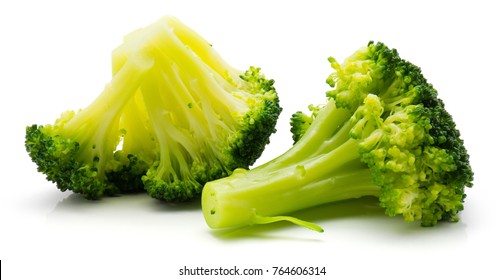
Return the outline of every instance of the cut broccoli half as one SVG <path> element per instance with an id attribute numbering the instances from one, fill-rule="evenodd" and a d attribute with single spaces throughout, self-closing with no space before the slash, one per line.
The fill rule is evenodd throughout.
<path id="1" fill-rule="evenodd" d="M 174 17 L 167 16 L 148 26 L 137 30 L 124 37 L 124 42 L 112 52 L 112 81 L 102 94 L 87 108 L 78 112 L 67 112 L 53 125 L 35 125 L 27 127 L 26 148 L 33 161 L 38 165 L 38 170 L 43 173 L 62 190 L 71 190 L 91 199 L 96 199 L 102 196 L 144 189 L 153 197 L 168 201 L 184 201 L 200 196 L 204 184 L 208 181 L 227 176 L 236 168 L 249 168 L 261 154 L 268 143 L 270 135 L 275 132 L 275 125 L 281 111 L 273 80 L 266 79 L 259 68 L 251 67 L 246 71 L 240 71 L 229 66 L 201 36 Z"/>

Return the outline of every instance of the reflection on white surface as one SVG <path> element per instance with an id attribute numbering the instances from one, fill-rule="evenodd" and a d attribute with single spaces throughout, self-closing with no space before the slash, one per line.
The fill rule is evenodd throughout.
<path id="1" fill-rule="evenodd" d="M 457 223 L 441 222 L 435 227 L 428 228 L 422 227 L 417 222 L 411 223 L 404 222 L 402 217 L 389 217 L 384 214 L 384 210 L 378 205 L 377 199 L 371 197 L 338 202 L 309 209 L 290 214 L 301 219 L 315 222 L 325 228 L 325 233 L 316 233 L 286 222 L 233 229 L 219 230 L 211 230 L 207 227 L 202 215 L 199 201 L 176 204 L 159 201 L 150 197 L 144 193 L 102 198 L 96 201 L 85 200 L 80 194 L 71 194 L 57 203 L 53 210 L 46 215 L 46 226 L 55 228 L 66 227 L 83 227 L 88 231 L 99 230 L 105 227 L 112 231 L 119 231 L 125 228 L 132 228 L 137 231 L 164 231 L 168 235 L 176 235 L 186 231 L 197 232 L 222 240 L 234 240 L 246 238 L 279 238 L 324 241 L 325 237 L 334 234 L 350 234 L 364 239 L 397 238 L 403 242 L 417 238 L 442 240 L 447 239 L 451 242 L 460 242 L 467 239 L 466 226 L 462 221 Z"/>
<path id="2" fill-rule="evenodd" d="M 71 193 L 65 198 L 58 202 L 51 213 L 48 214 L 48 219 L 52 219 L 51 216 L 64 215 L 79 214 L 91 212 L 95 213 L 100 212 L 107 213 L 111 215 L 124 216 L 142 214 L 151 214 L 157 212 L 171 212 L 175 211 L 188 212 L 200 209 L 199 202 L 196 200 L 185 203 L 168 203 L 157 200 L 150 197 L 145 193 L 126 194 L 114 197 L 105 197 L 99 200 L 87 200 L 79 194 Z"/>
<path id="3" fill-rule="evenodd" d="M 199 202 L 195 201 L 189 203 L 173 204 L 167 203 L 154 199 L 143 193 L 131 194 L 114 197 L 107 197 L 94 201 L 85 200 L 80 194 L 71 194 L 56 204 L 53 210 L 46 215 L 46 225 L 50 228 L 62 229 L 75 228 L 83 229 L 88 232 L 99 231 L 103 231 L 111 233 L 127 231 L 124 234 L 155 232 L 164 234 L 166 237 L 179 234 L 190 229 L 195 229 L 206 230 L 202 214 L 200 212 Z"/>

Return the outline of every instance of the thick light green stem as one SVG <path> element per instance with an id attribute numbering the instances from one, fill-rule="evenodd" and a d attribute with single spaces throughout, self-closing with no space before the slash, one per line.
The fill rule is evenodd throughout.
<path id="1" fill-rule="evenodd" d="M 292 164 L 298 163 L 309 158 L 312 155 L 326 153 L 335 149 L 349 140 L 349 133 L 350 125 L 347 123 L 351 115 L 349 111 L 345 109 L 337 109 L 333 100 L 329 100 L 323 109 L 319 113 L 317 119 L 326 119 L 331 121 L 321 121 L 323 122 L 314 121 L 305 133 L 295 145 L 280 156 L 264 165 L 256 167 L 255 171 L 265 168 L 269 170 L 274 170 Z"/>
<path id="2" fill-rule="evenodd" d="M 260 223 L 264 223 L 264 218 L 274 218 L 270 222 L 282 220 L 294 222 L 288 219 L 279 217 L 294 211 L 335 201 L 364 196 L 377 196 L 379 189 L 373 184 L 370 170 L 359 162 L 358 143 L 353 140 L 349 140 L 338 148 L 328 153 L 309 158 L 301 163 L 288 165 L 281 168 L 268 168 L 267 164 L 261 168 L 249 171 L 243 170 L 237 170 L 229 177 L 207 183 L 204 188 L 202 198 L 202 210 L 208 225 L 213 228 L 221 228 L 242 226 Z"/>

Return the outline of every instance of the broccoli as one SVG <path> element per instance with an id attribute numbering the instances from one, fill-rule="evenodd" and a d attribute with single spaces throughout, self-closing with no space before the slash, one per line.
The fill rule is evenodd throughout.
<path id="1" fill-rule="evenodd" d="M 298 112 L 291 118 L 292 130 L 298 139 L 290 149 L 275 159 L 251 170 L 237 169 L 231 176 L 207 183 L 202 193 L 202 208 L 206 221 L 211 228 L 220 228 L 289 221 L 314 230 L 323 231 L 318 225 L 285 215 L 291 212 L 326 203 L 365 196 L 377 197 L 388 216 L 402 215 L 406 222 L 419 221 L 422 226 L 434 226 L 439 220 L 458 221 L 457 213 L 462 210 L 465 197 L 464 187 L 472 187 L 473 173 L 469 163 L 469 157 L 451 116 L 446 110 L 435 89 L 424 78 L 419 67 L 399 57 L 398 52 L 381 43 L 375 43 L 371 41 L 340 64 L 333 58 L 328 59 L 334 71 L 326 81 L 333 88 L 327 92 L 327 103 L 310 117 Z"/>
<path id="2" fill-rule="evenodd" d="M 52 125 L 33 125 L 27 127 L 25 147 L 40 171 L 62 191 L 71 190 L 89 199 L 131 191 L 146 190 L 152 197 L 168 201 L 185 201 L 200 196 L 204 183 L 229 175 L 235 168 L 249 168 L 261 154 L 268 143 L 270 135 L 275 132 L 275 125 L 281 111 L 273 80 L 266 79 L 259 68 L 251 67 L 246 71 L 240 71 L 229 66 L 201 36 L 174 17 L 167 16 L 148 26 L 137 30 L 125 36 L 122 44 L 112 52 L 112 81 L 92 104 L 78 112 L 66 112 Z"/>

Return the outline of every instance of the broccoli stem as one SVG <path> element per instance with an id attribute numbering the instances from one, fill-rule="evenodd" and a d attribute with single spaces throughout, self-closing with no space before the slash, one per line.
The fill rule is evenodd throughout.
<path id="1" fill-rule="evenodd" d="M 330 121 L 320 122 L 313 122 L 304 135 L 294 146 L 279 157 L 270 161 L 268 164 L 256 167 L 254 169 L 266 168 L 272 170 L 277 162 L 282 165 L 297 163 L 311 157 L 313 155 L 326 153 L 335 149 L 343 144 L 350 139 L 349 134 L 351 127 L 349 120 L 351 116 L 349 110 L 337 108 L 333 100 L 329 100 L 323 109 L 319 113 L 318 117 L 321 119 L 330 119 Z M 357 153 L 353 155 L 358 156 Z"/>
<path id="2" fill-rule="evenodd" d="M 219 113 L 224 122 L 230 122 L 234 120 L 234 116 L 237 112 L 228 110 L 238 108 L 244 113 L 249 108 L 244 100 L 241 100 L 234 95 L 234 91 L 237 95 L 245 93 L 237 87 L 236 81 L 228 75 L 235 74 L 236 71 L 230 67 L 219 62 L 213 62 L 214 65 L 208 65 L 204 59 L 208 51 L 198 52 L 201 48 L 192 46 L 188 48 L 186 43 L 179 39 L 178 35 L 187 40 L 193 35 L 183 33 L 183 30 L 178 30 L 176 26 L 172 29 L 167 25 L 163 24 L 158 27 L 165 29 L 159 33 L 156 43 L 160 47 L 170 51 L 163 54 L 169 53 L 170 64 L 183 65 L 183 69 L 180 67 L 177 69 L 186 85 L 190 85 L 191 93 L 196 101 L 202 101 L 201 104 L 211 104 L 215 111 Z M 204 48 L 211 48 L 206 43 Z M 217 72 L 212 66 L 217 67 Z M 168 58 L 164 54 L 162 58 Z M 199 105 L 199 102 L 192 105 Z M 198 80 L 193 78 L 198 76 Z"/>
<path id="3" fill-rule="evenodd" d="M 119 142 L 119 126 L 121 111 L 140 86 L 143 76 L 153 65 L 153 60 L 149 55 L 141 51 L 132 56 L 105 87 L 103 91 L 96 100 L 87 107 L 75 115 L 72 119 L 65 123 L 61 132 L 61 136 L 76 140 L 80 145 L 80 160 L 87 162 L 99 161 L 98 169 L 100 173 L 104 172 L 103 166 L 113 154 Z"/>
<path id="4" fill-rule="evenodd" d="M 203 60 L 205 64 L 209 66 L 221 76 L 230 78 L 235 82 L 240 80 L 239 78 L 238 71 L 231 67 L 215 50 L 210 43 L 209 43 L 200 35 L 174 17 L 169 17 L 165 19 L 167 25 L 173 27 L 173 31 L 183 44 L 188 46 Z"/>
<path id="5" fill-rule="evenodd" d="M 203 189 L 202 204 L 203 213 L 209 226 L 215 228 L 236 227 L 285 220 L 316 230 L 316 229 L 294 221 L 285 216 L 276 216 L 315 206 L 337 201 L 365 196 L 378 196 L 380 188 L 373 183 L 369 168 L 363 168 L 352 171 L 341 169 L 333 174 L 317 177 L 315 169 L 321 169 L 337 156 L 332 155 L 320 160 L 312 166 L 291 165 L 272 173 L 237 170 L 229 177 L 207 183 Z"/>
<path id="6" fill-rule="evenodd" d="M 153 134 L 153 129 L 150 122 L 141 93 L 138 91 L 125 107 L 121 120 L 121 129 L 124 134 L 123 139 L 122 151 L 126 152 L 126 154 L 130 154 L 139 155 L 147 159 L 151 160 L 155 159 L 156 143 Z"/>
<path id="7" fill-rule="evenodd" d="M 314 206 L 336 201 L 365 196 L 379 196 L 379 187 L 373 182 L 370 169 L 360 161 L 359 148 L 359 141 L 349 137 L 348 118 L 349 114 L 343 110 L 336 109 L 334 103 L 330 101 L 320 113 L 319 118 L 333 120 L 322 122 L 314 122 L 303 137 L 292 148 L 276 159 L 250 170 L 238 169 L 229 177 L 207 183 L 204 187 L 202 198 L 202 207 L 205 218 L 209 226 L 213 228 L 233 227 L 274 222 L 284 220 L 315 230 L 320 231 L 320 227 L 291 217 L 277 216 Z"/>

